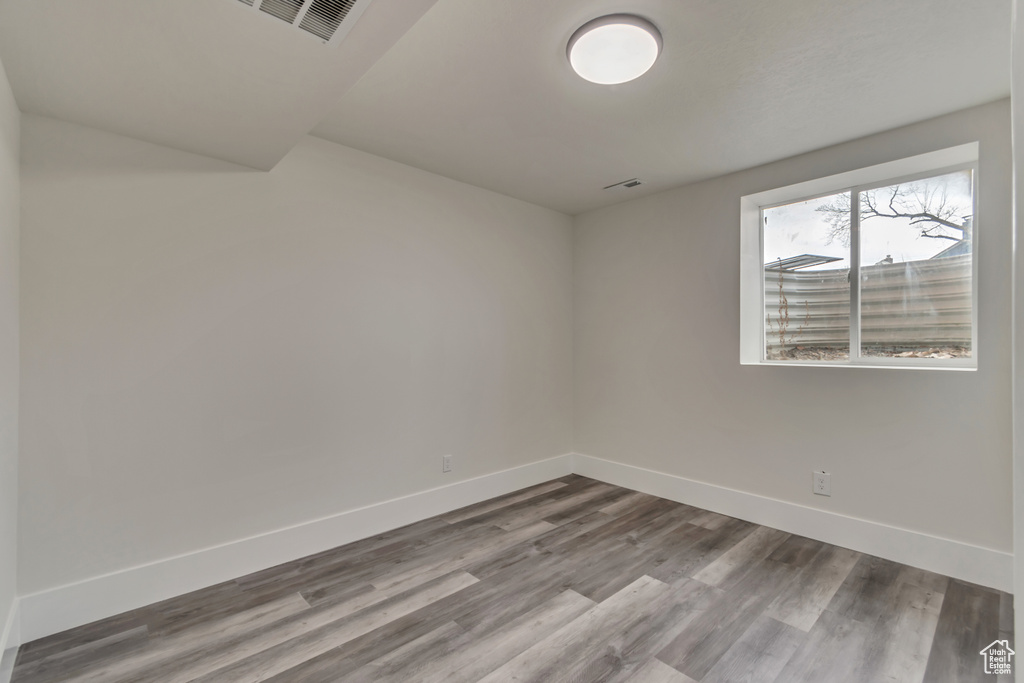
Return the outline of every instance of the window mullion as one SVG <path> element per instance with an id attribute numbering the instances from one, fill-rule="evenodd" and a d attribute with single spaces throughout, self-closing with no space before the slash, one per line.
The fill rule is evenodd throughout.
<path id="1" fill-rule="evenodd" d="M 860 190 L 851 189 L 850 210 L 850 349 L 850 362 L 857 362 L 861 359 L 860 275 Z"/>

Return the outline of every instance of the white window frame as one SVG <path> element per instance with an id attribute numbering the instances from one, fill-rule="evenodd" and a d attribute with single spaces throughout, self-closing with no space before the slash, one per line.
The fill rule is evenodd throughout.
<path id="1" fill-rule="evenodd" d="M 741 197 L 740 330 L 740 363 L 746 365 L 898 368 L 913 369 L 976 370 L 978 362 L 978 310 L 979 258 L 978 241 L 981 223 L 978 214 L 978 142 L 958 146 Z M 972 243 L 972 341 L 970 358 L 941 359 L 866 357 L 860 355 L 859 333 L 860 327 L 859 286 L 851 286 L 851 325 L 850 356 L 848 360 L 825 361 L 769 360 L 765 357 L 764 302 L 764 272 L 762 210 L 847 191 L 859 192 L 952 172 L 972 169 L 972 198 L 974 205 Z M 853 219 L 850 249 L 851 272 L 859 272 L 860 258 L 858 221 Z M 858 203 L 851 201 L 851 212 L 859 211 Z"/>

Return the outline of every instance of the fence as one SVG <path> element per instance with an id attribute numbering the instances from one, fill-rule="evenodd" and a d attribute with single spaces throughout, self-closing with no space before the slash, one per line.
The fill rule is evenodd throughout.
<path id="1" fill-rule="evenodd" d="M 970 346 L 972 330 L 972 267 L 971 254 L 941 258 L 861 267 L 861 329 L 862 345 L 868 347 Z M 772 270 L 769 264 L 765 269 L 766 340 L 770 351 L 779 349 L 779 320 L 785 320 L 785 311 L 780 315 L 780 284 L 788 305 L 788 324 L 784 325 L 786 346 L 823 347 L 849 345 L 850 287 L 848 270 L 794 271 Z"/>

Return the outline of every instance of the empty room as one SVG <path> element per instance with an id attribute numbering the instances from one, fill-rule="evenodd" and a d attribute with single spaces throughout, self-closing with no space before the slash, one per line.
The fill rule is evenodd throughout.
<path id="1" fill-rule="evenodd" d="M 0 0 L 0 683 L 456 682 L 827 683 L 1013 681 L 1017 668 L 1013 595 L 1023 589 L 1024 495 L 1024 122 L 1024 22 L 1018 0 L 557 0 Z"/>

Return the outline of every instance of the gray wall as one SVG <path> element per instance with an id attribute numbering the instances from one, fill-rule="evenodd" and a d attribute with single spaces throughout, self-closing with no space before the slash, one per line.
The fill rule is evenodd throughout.
<path id="1" fill-rule="evenodd" d="M 564 215 L 313 138 L 307 138 L 270 173 L 261 173 L 47 118 L 23 117 L 22 363 L 21 592 L 28 593 L 283 527 L 571 451 L 571 220 Z M 441 475 L 441 454 L 455 455 L 455 473 Z"/>
<path id="2" fill-rule="evenodd" d="M 16 572 L 17 554 L 19 346 L 19 139 L 20 115 L 2 65 L 0 65 L 0 640 L 17 594 Z"/>
<path id="3" fill-rule="evenodd" d="M 23 118 L 20 593 L 29 593 L 575 450 L 705 482 L 1004 551 L 1011 548 L 1009 103 L 1004 101 L 580 216 L 576 219 L 309 137 L 272 172 L 261 173 L 38 116 Z M 981 262 L 979 371 L 973 372 L 739 366 L 739 196 L 975 140 L 981 141 L 979 248 Z M 811 496 L 810 470 L 832 471 L 833 497 Z M 456 455 L 456 473 L 445 477 L 438 464 L 443 452 Z"/>
<path id="4" fill-rule="evenodd" d="M 1011 550 L 1010 272 L 1011 254 L 1009 101 L 1007 100 L 578 216 L 574 228 L 575 451 L 759 495 L 1003 551 Z M 739 364 L 740 196 L 977 140 L 980 144 L 978 249 L 980 263 L 978 368 L 977 372 L 743 366 Z M 832 498 L 813 496 L 810 485 L 813 468 L 832 472 Z"/>

